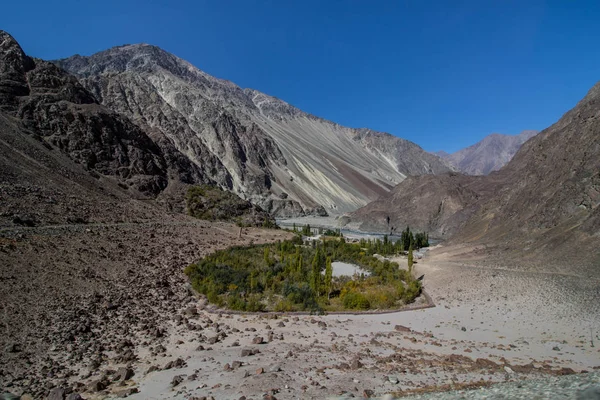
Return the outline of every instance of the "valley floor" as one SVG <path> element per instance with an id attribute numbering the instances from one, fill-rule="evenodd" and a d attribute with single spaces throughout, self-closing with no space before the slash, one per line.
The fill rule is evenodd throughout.
<path id="1" fill-rule="evenodd" d="M 283 316 L 279 317 L 224 315 L 200 311 L 195 320 L 206 328 L 200 333 L 174 328 L 165 356 L 146 357 L 147 365 L 160 367 L 178 357 L 187 362 L 184 368 L 152 372 L 138 379 L 140 393 L 135 398 L 187 398 L 191 396 L 238 399 L 242 396 L 261 398 L 263 394 L 271 394 L 279 398 L 323 398 L 336 395 L 397 394 L 483 385 L 488 383 L 536 378 L 550 374 L 567 374 L 600 367 L 600 321 L 598 283 L 561 276 L 497 269 L 484 269 L 455 262 L 442 246 L 417 265 L 416 274 L 425 274 L 425 285 L 438 307 L 415 311 L 373 315 Z M 210 345 L 205 342 L 219 333 L 226 332 L 227 336 Z M 243 349 L 258 349 L 261 353 L 242 357 Z M 266 344 L 252 344 L 256 336 L 265 338 Z M 173 388 L 172 384 L 174 376 L 181 376 L 182 382 Z M 598 347 L 592 347 L 591 332 Z"/>
<path id="2" fill-rule="evenodd" d="M 0 251 L 0 293 L 3 299 L 4 329 L 0 387 L 18 394 L 25 392 L 41 398 L 53 387 L 70 387 L 88 399 L 127 396 L 136 399 L 187 399 L 212 396 L 216 399 L 262 398 L 265 393 L 278 399 L 309 398 L 319 399 L 340 395 L 373 396 L 453 389 L 591 370 L 600 366 L 600 297 L 598 280 L 558 274 L 547 274 L 515 268 L 484 268 L 473 262 L 467 263 L 469 250 L 438 246 L 416 265 L 415 275 L 425 274 L 424 287 L 436 304 L 435 308 L 376 315 L 281 316 L 220 314 L 190 294 L 182 268 L 210 251 L 230 245 L 275 240 L 287 234 L 276 231 L 246 230 L 240 240 L 237 226 L 185 221 L 168 224 L 146 224 L 142 226 L 103 226 L 3 231 Z M 23 276 L 15 274 L 14 265 L 22 265 Z"/>

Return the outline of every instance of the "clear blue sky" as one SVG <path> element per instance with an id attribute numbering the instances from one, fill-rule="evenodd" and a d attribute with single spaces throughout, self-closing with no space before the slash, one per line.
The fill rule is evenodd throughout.
<path id="1" fill-rule="evenodd" d="M 117 1 L 31 0 L 24 3 L 12 1 L 2 5 L 0 27 L 13 35 L 30 55 L 46 59 L 63 58 L 77 53 L 87 55 L 119 44 L 144 42 L 160 46 L 213 75 L 278 97 L 306 111 L 348 126 L 372 128 L 412 140 L 429 151 L 444 150 L 451 152 L 471 144 L 492 132 L 515 134 L 525 129 L 542 129 L 550 125 L 575 104 L 600 77 L 600 1 L 511 1 L 507 0 L 375 1 L 299 0 L 245 1 Z"/>

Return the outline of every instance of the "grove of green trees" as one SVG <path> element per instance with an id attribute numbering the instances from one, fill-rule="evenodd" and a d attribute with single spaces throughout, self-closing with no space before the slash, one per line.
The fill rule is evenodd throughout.
<path id="1" fill-rule="evenodd" d="M 373 254 L 391 254 L 397 251 L 396 245 L 387 240 L 363 241 L 359 243 L 348 243 L 342 238 L 333 237 L 310 246 L 304 246 L 300 235 L 293 239 L 276 243 L 243 247 L 233 247 L 213 253 L 185 269 L 195 290 L 207 296 L 209 302 L 235 310 L 248 311 L 312 311 L 317 312 L 343 310 L 393 309 L 413 301 L 421 293 L 421 283 L 413 278 L 411 273 L 398 267 L 398 263 L 377 259 Z M 333 277 L 332 261 L 340 261 L 358 265 L 368 273 L 353 277 Z"/>

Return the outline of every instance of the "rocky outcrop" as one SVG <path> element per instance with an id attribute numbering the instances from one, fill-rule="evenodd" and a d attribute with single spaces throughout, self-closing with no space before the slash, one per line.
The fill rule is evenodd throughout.
<path id="1" fill-rule="evenodd" d="M 154 46 L 142 44 L 116 47 L 88 57 L 76 56 L 55 62 L 60 66 L 79 77 L 82 84 L 104 105 L 127 116 L 144 129 L 160 145 L 159 137 L 183 154 L 208 177 L 223 188 L 230 190 L 280 217 L 329 213 L 336 214 L 353 210 L 382 195 L 408 175 L 439 173 L 450 169 L 441 159 L 425 152 L 417 145 L 390 135 L 363 129 L 350 129 L 308 114 L 285 102 L 252 89 L 243 89 L 228 81 L 217 79 L 201 71 L 185 61 Z"/>
<path id="2" fill-rule="evenodd" d="M 126 187 L 130 187 L 135 191 L 154 196 L 168 185 L 170 173 L 182 172 L 189 181 L 204 181 L 201 171 L 192 167 L 189 162 L 174 150 L 169 152 L 169 145 L 160 147 L 137 126 L 127 118 L 97 103 L 95 97 L 82 86 L 77 79 L 51 63 L 28 57 L 13 38 L 5 32 L 0 31 L 0 102 L 2 111 L 19 120 L 23 128 L 48 145 L 57 148 L 85 169 L 116 178 Z"/>
<path id="3" fill-rule="evenodd" d="M 523 144 L 532 137 L 536 135 L 539 131 L 530 130 L 526 130 L 517 135 L 505 135 L 495 133 L 487 136 L 479 142 L 466 148 L 451 154 L 443 152 L 436 153 L 459 171 L 468 175 L 485 175 L 498 170 L 509 162 Z"/>
<path id="4" fill-rule="evenodd" d="M 234 222 L 241 226 L 275 227 L 275 221 L 270 215 L 258 206 L 254 205 L 247 200 L 243 200 L 233 193 L 226 191 L 214 186 L 207 185 L 190 187 L 186 195 L 186 204 L 188 213 L 192 216 L 196 218 L 213 221 L 219 221 Z"/>
<path id="5" fill-rule="evenodd" d="M 414 177 L 409 177 L 387 194 L 350 214 L 350 219 L 357 229 L 368 232 L 385 232 L 398 234 L 408 226 L 415 231 L 428 232 L 431 238 L 444 239 L 449 238 L 461 228 L 465 222 L 476 210 L 477 201 L 481 196 L 482 190 L 478 184 L 480 179 L 456 173 L 451 173 L 435 176 L 431 175 Z"/>

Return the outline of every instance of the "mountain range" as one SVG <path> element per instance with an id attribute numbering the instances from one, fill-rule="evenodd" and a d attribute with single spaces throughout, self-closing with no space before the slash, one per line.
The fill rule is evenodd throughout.
<path id="1" fill-rule="evenodd" d="M 141 44 L 116 47 L 87 57 L 77 55 L 54 63 L 78 78 L 82 86 L 104 106 L 126 117 L 140 128 L 164 153 L 167 160 L 175 164 L 186 163 L 192 168 L 177 169 L 183 182 L 201 180 L 216 184 L 256 204 L 277 217 L 287 217 L 307 214 L 328 215 L 351 211 L 379 197 L 410 175 L 435 174 L 453 169 L 439 157 L 426 152 L 414 143 L 388 134 L 365 129 L 348 128 L 304 112 L 283 101 L 252 89 L 243 89 L 231 82 L 212 77 L 185 61 L 155 46 Z"/>
<path id="2" fill-rule="evenodd" d="M 595 274 L 600 262 L 600 84 L 598 82 L 577 105 L 551 126 L 525 142 L 510 161 L 498 171 L 486 176 L 471 176 L 449 173 L 432 176 L 417 176 L 406 179 L 387 194 L 350 214 L 351 224 L 365 230 L 391 230 L 392 226 L 401 229 L 408 225 L 417 230 L 426 231 L 437 237 L 449 239 L 448 244 L 468 244 L 486 249 L 482 254 L 486 259 L 518 264 L 534 262 L 545 271 L 551 270 L 551 266 L 569 266 L 568 273 Z"/>
<path id="3" fill-rule="evenodd" d="M 27 56 L 16 41 L 6 32 L 0 32 L 0 145 L 2 174 L 0 220 L 3 225 L 26 224 L 59 224 L 71 221 L 142 220 L 156 218 L 167 210 L 182 211 L 183 193 L 190 184 L 216 184 L 280 217 L 313 214 L 350 214 L 351 225 L 364 230 L 400 229 L 407 225 L 452 242 L 482 244 L 521 254 L 525 251 L 538 260 L 570 255 L 569 259 L 600 263 L 598 251 L 600 188 L 600 85 L 596 86 L 555 124 L 525 142 L 506 166 L 486 176 L 470 176 L 456 173 L 453 166 L 406 140 L 372 130 L 347 128 L 306 113 L 278 99 L 209 76 L 188 63 L 151 45 L 120 46 L 89 57 L 76 56 L 52 63 Z M 496 140 L 495 136 L 472 147 L 470 160 L 479 159 Z M 534 132 L 526 132 L 509 141 L 513 148 Z"/>
<path id="4" fill-rule="evenodd" d="M 489 135 L 475 144 L 451 154 L 442 151 L 434 153 L 444 159 L 458 171 L 468 175 L 486 175 L 501 168 L 508 163 L 523 144 L 532 137 L 536 135 L 538 131 L 530 130 L 526 130 L 517 135 L 507 135 L 495 133 Z"/>

